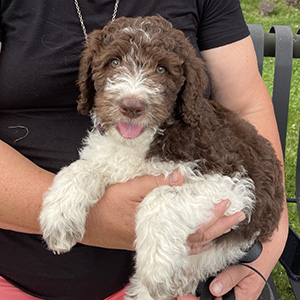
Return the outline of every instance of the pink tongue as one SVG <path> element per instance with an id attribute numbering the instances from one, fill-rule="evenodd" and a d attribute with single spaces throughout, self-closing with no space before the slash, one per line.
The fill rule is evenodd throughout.
<path id="1" fill-rule="evenodd" d="M 125 138 L 130 138 L 132 139 L 137 137 L 141 134 L 142 130 L 142 126 L 138 125 L 136 125 L 129 123 L 125 123 L 121 122 L 119 123 L 118 123 L 117 127 L 121 135 Z"/>

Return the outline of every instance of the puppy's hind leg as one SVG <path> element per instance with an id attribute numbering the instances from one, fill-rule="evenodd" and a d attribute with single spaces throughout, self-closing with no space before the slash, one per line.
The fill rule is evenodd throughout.
<path id="1" fill-rule="evenodd" d="M 203 224 L 208 222 L 213 216 L 213 207 L 223 199 L 231 199 L 231 205 L 226 212 L 227 216 L 243 209 L 250 218 L 255 199 L 253 182 L 248 178 L 244 178 L 238 174 L 233 178 L 217 174 L 201 176 L 195 180 L 177 187 L 162 186 L 152 191 L 140 204 L 136 224 L 136 280 L 140 280 L 147 289 L 153 299 L 168 300 L 189 293 L 194 293 L 199 279 L 203 280 L 222 269 L 226 261 L 222 263 L 217 259 L 211 260 L 210 250 L 192 257 L 188 255 L 190 249 L 187 243 L 188 236 L 193 233 Z M 144 300 L 138 296 L 133 300 Z M 202 266 L 195 269 L 195 265 Z M 216 262 L 213 266 L 212 261 Z"/>
<path id="2" fill-rule="evenodd" d="M 147 288 L 146 287 L 139 279 L 137 275 L 136 273 L 131 279 L 130 281 L 130 285 L 127 289 L 124 300 L 153 300 L 153 299 L 150 295 Z"/>
<path id="3" fill-rule="evenodd" d="M 184 216 L 189 208 L 185 207 L 183 198 L 180 191 L 180 187 L 172 187 L 165 186 L 154 189 L 141 203 L 137 214 L 136 233 L 137 237 L 136 242 L 136 273 L 132 282 L 132 286 L 129 290 L 135 297 L 130 299 L 144 300 L 142 295 L 139 294 L 140 287 L 145 286 L 152 298 L 162 300 L 169 300 L 185 293 L 190 281 L 187 274 L 190 260 L 188 254 L 189 249 L 186 243 L 187 236 L 194 231 L 190 223 L 185 221 L 182 212 L 185 210 Z M 191 209 L 190 215 L 194 215 Z"/>
<path id="4" fill-rule="evenodd" d="M 58 254 L 69 251 L 75 244 L 83 238 L 85 231 L 85 226 L 86 216 L 91 206 L 97 202 L 104 193 L 105 187 L 104 179 L 100 175 L 101 173 L 92 164 L 85 160 L 77 160 L 69 166 L 64 168 L 55 176 L 54 182 L 44 197 L 42 209 L 40 216 L 40 221 L 43 237 L 47 244 L 49 249 Z"/>

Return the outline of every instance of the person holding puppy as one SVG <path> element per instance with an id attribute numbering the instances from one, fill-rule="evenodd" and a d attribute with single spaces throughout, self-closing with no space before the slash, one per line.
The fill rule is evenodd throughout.
<path id="1" fill-rule="evenodd" d="M 282 161 L 282 154 L 271 99 L 257 69 L 256 58 L 250 36 L 243 18 L 238 0 L 158 1 L 145 2 L 140 0 L 122 1 L 74 1 L 2 0 L 0 8 L 0 22 L 2 50 L 0 56 L 0 164 L 1 168 L 0 195 L 0 295 L 5 299 L 55 299 L 59 300 L 76 299 L 123 299 L 124 289 L 131 273 L 135 212 L 140 201 L 154 188 L 163 185 L 179 185 L 183 183 L 184 177 L 176 171 L 168 178 L 145 176 L 109 187 L 104 195 L 90 211 L 86 226 L 86 236 L 68 253 L 57 257 L 48 251 L 40 236 L 38 217 L 41 209 L 43 195 L 52 183 L 55 174 L 62 167 L 77 159 L 77 152 L 81 141 L 90 125 L 90 119 L 76 113 L 76 101 L 79 92 L 76 86 L 78 64 L 86 32 L 102 27 L 114 17 L 160 14 L 172 22 L 175 28 L 182 30 L 205 61 L 210 79 L 210 95 L 212 99 L 233 110 L 254 125 L 261 134 L 270 140 Z M 242 266 L 231 266 L 217 276 L 210 286 L 211 293 L 218 299 L 234 287 L 237 300 L 258 298 L 265 283 L 257 274 Z M 208 243 L 244 219 L 242 211 L 228 217 L 223 215 L 231 199 L 224 199 L 214 210 L 215 218 L 188 238 L 192 255 L 205 250 Z M 279 228 L 268 243 L 264 244 L 264 250 L 260 257 L 251 264 L 267 278 L 283 250 L 287 234 L 287 213 L 284 207 Z M 191 294 L 179 299 L 195 299 Z"/>

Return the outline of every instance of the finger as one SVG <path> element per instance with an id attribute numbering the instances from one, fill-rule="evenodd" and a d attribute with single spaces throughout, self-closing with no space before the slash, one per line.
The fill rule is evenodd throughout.
<path id="1" fill-rule="evenodd" d="M 199 300 L 200 299 L 198 296 L 198 298 L 194 296 L 190 295 L 184 295 L 186 296 L 181 296 L 176 299 L 179 300 Z"/>
<path id="2" fill-rule="evenodd" d="M 174 186 L 182 185 L 184 180 L 184 177 L 178 170 L 174 170 L 167 178 L 163 175 L 161 175 L 154 177 L 156 183 L 156 187 L 165 185 Z"/>
<path id="3" fill-rule="evenodd" d="M 213 216 L 211 220 L 202 226 L 201 226 L 200 230 L 205 231 L 212 226 L 223 216 L 225 212 L 229 207 L 231 203 L 229 199 L 224 199 L 219 203 L 214 206 L 213 212 Z"/>
<path id="4" fill-rule="evenodd" d="M 213 217 L 206 223 L 202 225 L 201 226 L 195 233 L 190 235 L 188 238 L 188 243 L 196 243 L 200 241 L 201 242 L 208 242 L 208 239 L 204 237 L 205 231 L 209 228 L 213 226 L 224 214 L 226 210 L 230 205 L 230 201 L 229 199 L 225 199 L 220 202 L 221 203 L 216 204 L 213 210 Z"/>
<path id="5" fill-rule="evenodd" d="M 184 176 L 178 171 L 176 170 L 172 173 L 167 177 L 166 177 L 162 174 L 158 176 L 147 175 L 139 177 L 137 177 L 124 183 L 124 189 L 126 184 L 126 190 L 133 194 L 132 192 L 134 191 L 134 195 L 139 197 L 140 201 L 142 199 L 150 192 L 154 189 L 160 186 L 166 185 L 173 186 L 182 185 L 182 184 L 184 180 Z"/>
<path id="6" fill-rule="evenodd" d="M 220 273 L 212 282 L 209 287 L 210 291 L 214 296 L 219 297 L 224 295 L 230 291 L 233 288 L 243 279 L 251 273 L 251 271 L 239 265 L 234 265 L 229 267 Z"/>
<path id="7" fill-rule="evenodd" d="M 203 239 L 206 241 L 210 241 L 226 233 L 230 232 L 233 226 L 234 226 L 241 222 L 246 218 L 245 214 L 241 211 L 229 216 L 224 216 L 222 217 L 214 224 L 203 233 Z"/>
<path id="8" fill-rule="evenodd" d="M 187 240 L 188 244 L 190 248 L 189 255 L 195 255 L 207 250 L 210 248 L 210 242 L 215 239 L 226 233 L 230 232 L 232 227 L 245 219 L 245 214 L 242 212 L 238 212 L 229 216 L 225 216 L 221 217 L 218 221 L 205 231 L 198 230 L 195 234 L 190 235 Z"/>
<path id="9" fill-rule="evenodd" d="M 190 244 L 190 249 L 188 253 L 190 255 L 196 255 L 208 250 L 211 248 L 211 244 L 210 243 L 206 244 L 201 244 L 201 246 L 198 242 L 197 244 L 193 243 L 195 244 Z"/>
<path id="10" fill-rule="evenodd" d="M 208 222 L 202 225 L 194 234 L 190 235 L 188 239 L 188 243 L 192 244 L 193 243 L 202 242 L 200 243 L 206 242 L 206 243 L 212 240 L 229 231 L 235 225 L 243 220 L 245 216 L 243 212 L 239 212 L 230 216 L 224 216 L 225 211 L 230 205 L 230 200 L 226 199 L 216 205 L 213 211 L 213 215 L 212 219 Z"/>

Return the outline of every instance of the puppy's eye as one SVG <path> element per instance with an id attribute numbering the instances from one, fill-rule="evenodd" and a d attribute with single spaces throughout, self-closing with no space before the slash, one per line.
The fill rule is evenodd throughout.
<path id="1" fill-rule="evenodd" d="M 159 66 L 161 65 L 157 66 L 156 71 L 157 73 L 161 74 L 166 72 L 166 68 L 163 66 Z"/>
<path id="2" fill-rule="evenodd" d="M 116 59 L 114 59 L 111 61 L 111 65 L 114 69 L 115 68 L 119 66 L 120 66 L 120 60 Z"/>

